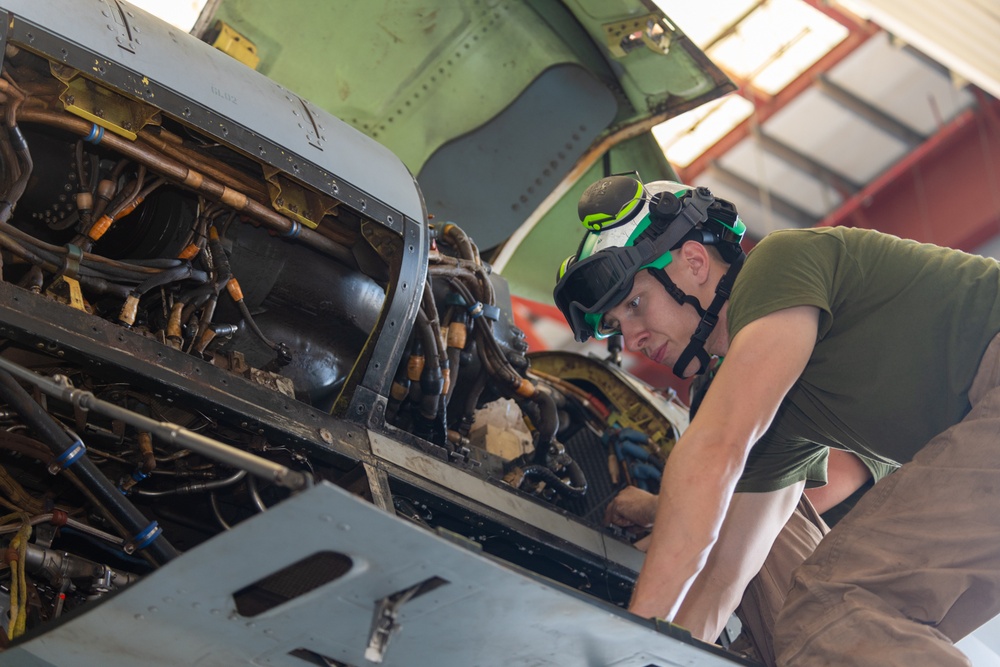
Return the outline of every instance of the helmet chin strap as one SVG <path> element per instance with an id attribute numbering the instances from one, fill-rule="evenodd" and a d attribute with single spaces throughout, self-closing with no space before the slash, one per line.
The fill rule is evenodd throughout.
<path id="1" fill-rule="evenodd" d="M 714 298 L 706 311 L 696 298 L 683 292 L 667 275 L 664 270 L 653 270 L 653 274 L 661 283 L 669 294 L 681 305 L 688 304 L 695 308 L 701 317 L 698 325 L 688 344 L 681 353 L 672 369 L 673 373 L 680 378 L 685 378 L 684 372 L 693 359 L 697 359 L 700 365 L 694 374 L 700 375 L 705 372 L 710 362 L 710 356 L 704 348 L 708 338 L 718 323 L 718 315 L 731 293 L 734 282 L 743 265 L 745 255 L 741 253 L 731 264 L 727 271 L 717 284 Z"/>

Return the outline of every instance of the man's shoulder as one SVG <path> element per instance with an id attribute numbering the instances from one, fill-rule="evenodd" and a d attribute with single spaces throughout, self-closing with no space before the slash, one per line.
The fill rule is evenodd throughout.
<path id="1" fill-rule="evenodd" d="M 793 245 L 831 245 L 848 246 L 859 245 L 863 246 L 872 245 L 916 244 L 916 242 L 901 239 L 897 236 L 876 230 L 842 226 L 823 227 L 777 230 L 769 233 L 760 240 L 753 250 L 755 252 L 760 248 L 772 248 Z"/>
<path id="2" fill-rule="evenodd" d="M 796 277 L 805 266 L 811 272 L 822 267 L 822 273 L 829 274 L 847 266 L 854 267 L 860 258 L 896 252 L 896 246 L 907 243 L 897 237 L 873 230 L 847 227 L 829 227 L 779 230 L 769 233 L 748 253 L 745 283 L 752 276 L 765 283 L 784 277 Z"/>
<path id="3" fill-rule="evenodd" d="M 774 231 L 764 236 L 752 250 L 751 255 L 755 253 L 764 254 L 761 250 L 769 252 L 778 252 L 790 247 L 798 247 L 830 243 L 838 245 L 843 245 L 849 242 L 863 242 L 870 237 L 871 241 L 878 236 L 888 236 L 872 230 L 842 227 L 824 227 L 820 228 L 787 229 Z"/>
<path id="4" fill-rule="evenodd" d="M 798 306 L 814 306 L 824 313 L 831 312 L 830 286 L 844 264 L 853 265 L 851 248 L 855 246 L 855 240 L 847 228 L 812 228 L 777 231 L 770 233 L 750 252 L 733 288 L 728 313 L 729 336 L 734 337 L 748 323 L 777 311 Z M 829 325 L 829 318 L 821 315 L 821 331 L 825 332 Z"/>

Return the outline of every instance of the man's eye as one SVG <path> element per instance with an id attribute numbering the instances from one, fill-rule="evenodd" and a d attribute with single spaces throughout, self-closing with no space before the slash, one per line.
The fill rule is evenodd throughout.
<path id="1" fill-rule="evenodd" d="M 633 310 L 638 308 L 639 306 L 640 301 L 640 297 L 636 296 L 628 303 L 628 308 Z"/>

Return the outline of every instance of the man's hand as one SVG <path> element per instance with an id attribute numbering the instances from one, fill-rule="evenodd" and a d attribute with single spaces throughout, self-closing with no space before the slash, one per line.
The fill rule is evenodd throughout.
<path id="1" fill-rule="evenodd" d="M 657 496 L 633 486 L 627 486 L 607 506 L 604 517 L 605 523 L 627 528 L 650 528 L 653 524 L 657 506 Z"/>

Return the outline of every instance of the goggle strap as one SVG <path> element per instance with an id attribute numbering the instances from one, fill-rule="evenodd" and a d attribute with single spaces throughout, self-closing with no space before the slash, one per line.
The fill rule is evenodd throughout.
<path id="1" fill-rule="evenodd" d="M 698 187 L 688 192 L 688 201 L 682 207 L 675 220 L 680 219 L 687 223 L 691 229 L 695 228 L 699 224 L 704 223 L 708 218 L 708 210 L 715 202 L 715 198 L 707 188 Z"/>
<path id="2" fill-rule="evenodd" d="M 644 231 L 636 245 L 644 241 L 650 242 L 658 249 L 662 248 L 664 252 L 671 250 L 682 241 L 684 237 L 699 225 L 708 219 L 708 209 L 714 201 L 714 197 L 705 188 L 698 188 L 689 192 L 689 197 L 676 216 L 668 220 L 651 218 L 652 224 Z M 658 232 L 663 232 L 654 238 L 648 238 Z M 664 192 L 662 196 L 674 196 Z M 685 224 L 675 224 L 680 222 Z"/>

